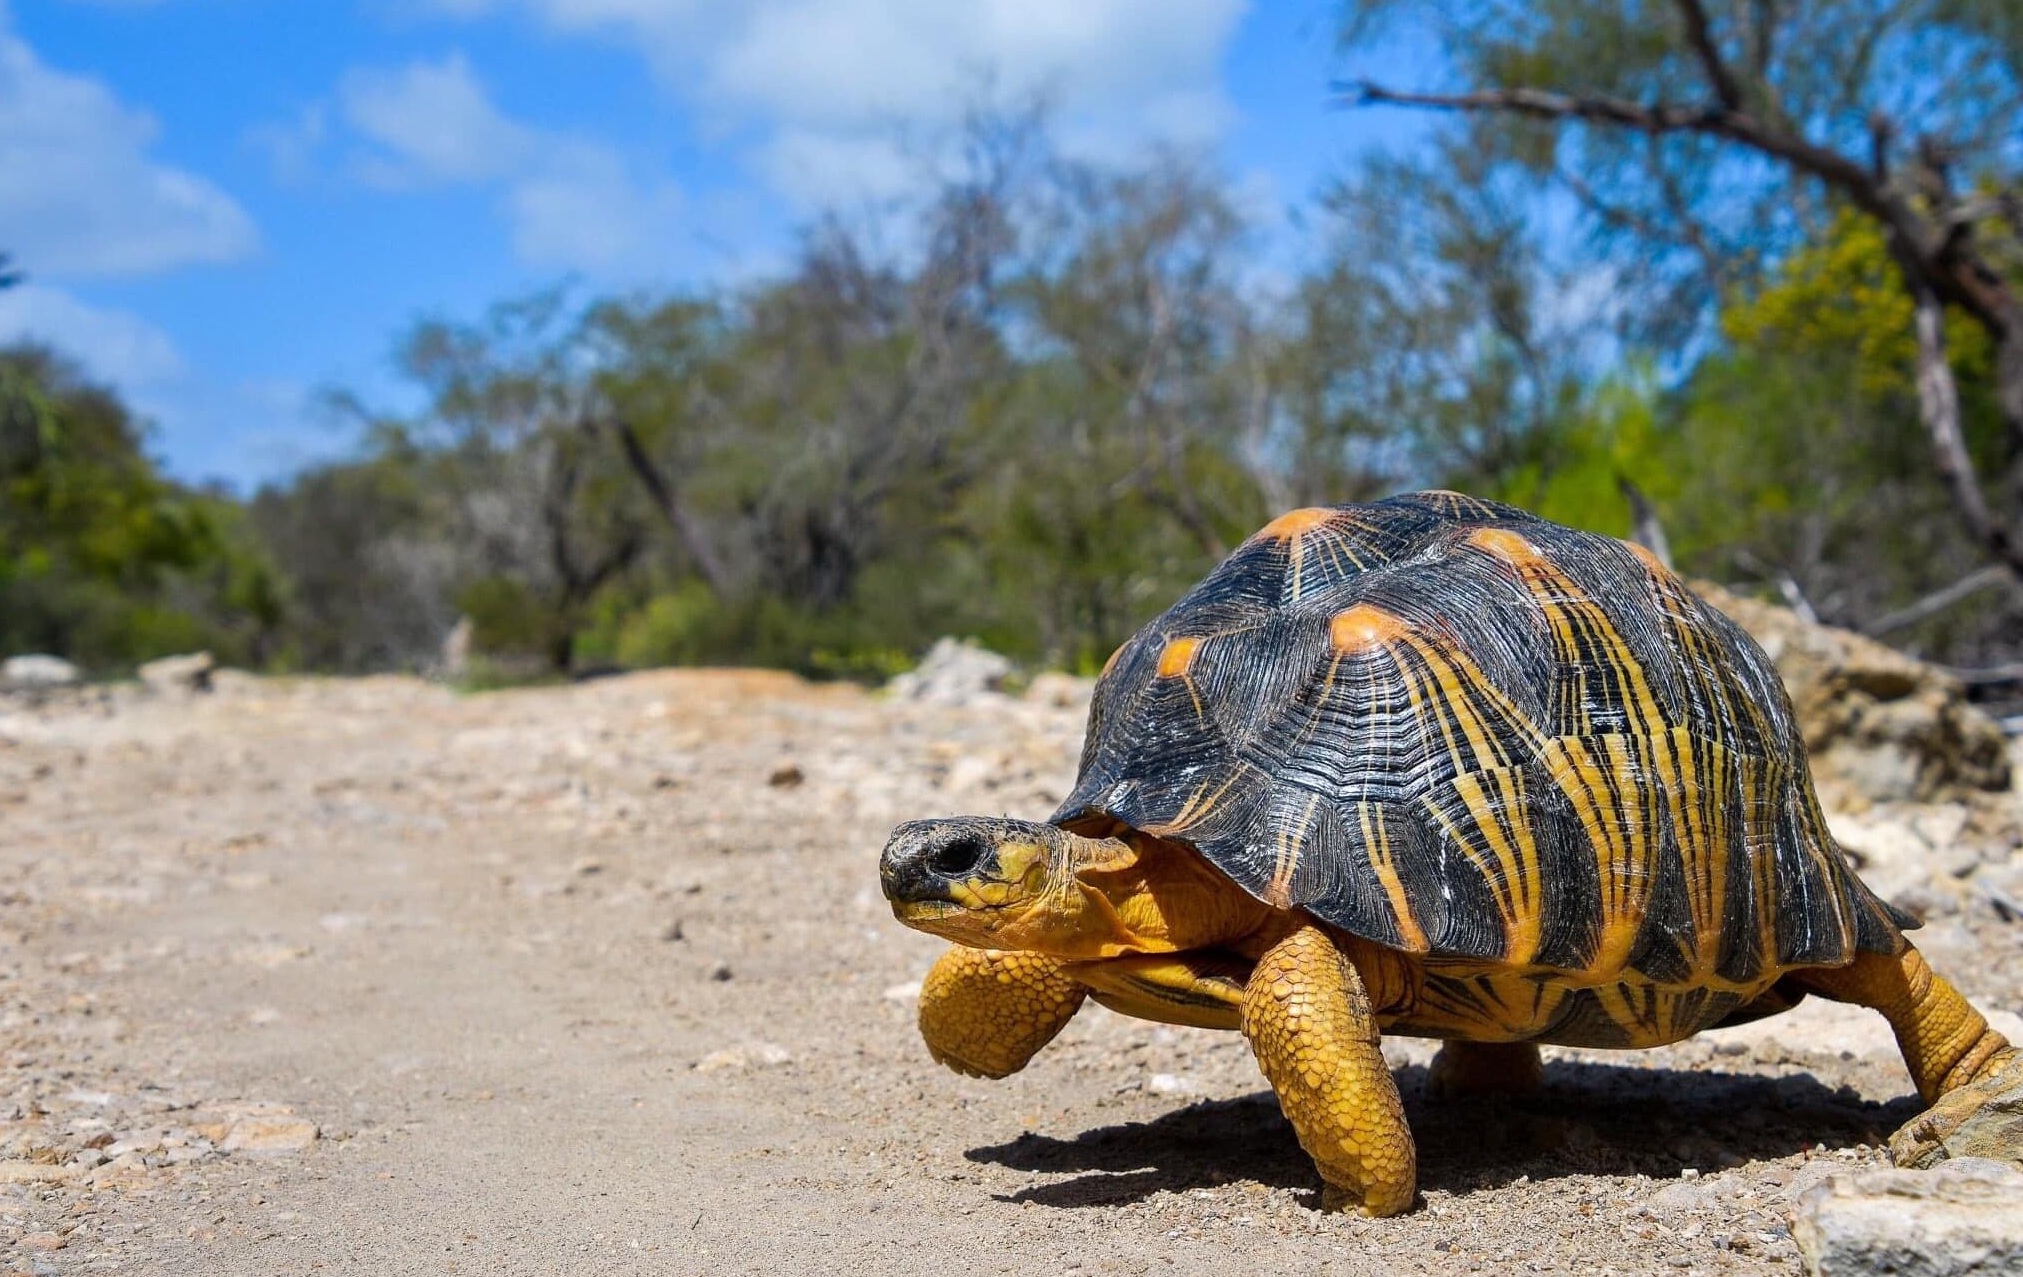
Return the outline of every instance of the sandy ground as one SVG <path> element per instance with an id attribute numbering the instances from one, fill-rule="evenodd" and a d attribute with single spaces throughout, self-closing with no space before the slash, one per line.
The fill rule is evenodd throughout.
<path id="1" fill-rule="evenodd" d="M 759 673 L 647 674 L 568 688 L 461 696 L 411 680 L 265 682 L 235 677 L 197 700 L 103 699 L 0 708 L 0 1049 L 0 1266 L 27 1273 L 1027 1273 L 1796 1272 L 1788 1204 L 1825 1173 L 1879 1162 L 1878 1141 L 1917 1109 L 1879 1017 L 1827 1006 L 1639 1055 L 1552 1053 L 1547 1093 L 1520 1105 L 1427 1102 L 1424 1043 L 1391 1046 L 1421 1151 L 1423 1206 L 1406 1217 L 1373 1222 L 1316 1213 L 1316 1181 L 1238 1037 L 1131 1022 L 1091 1006 L 1025 1074 L 998 1084 L 956 1078 L 930 1062 L 913 1029 L 912 989 L 938 945 L 893 924 L 876 890 L 875 855 L 895 820 L 962 810 L 1044 816 L 1069 785 L 1081 710 L 996 696 L 976 708 L 931 708 Z M 1986 1008 L 2023 1012 L 2023 927 L 1988 914 L 1927 927 L 1920 944 Z"/>

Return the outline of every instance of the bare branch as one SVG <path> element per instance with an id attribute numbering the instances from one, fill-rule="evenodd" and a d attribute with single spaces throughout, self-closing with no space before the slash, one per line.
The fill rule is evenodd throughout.
<path id="1" fill-rule="evenodd" d="M 1871 150 L 1870 167 L 1874 181 L 1879 185 L 1889 181 L 1889 148 L 1895 135 L 1895 123 L 1885 114 L 1879 110 L 1871 113 L 1869 120 L 1870 146 Z"/>
<path id="2" fill-rule="evenodd" d="M 1671 568 L 1673 564 L 1668 538 L 1655 508 L 1641 488 L 1626 475 L 1617 474 L 1617 487 L 1630 506 L 1632 514 L 1632 541 L 1648 551 L 1666 567 Z"/>
<path id="3" fill-rule="evenodd" d="M 1909 627 L 1944 611 L 1984 590 L 2012 582 L 2014 578 L 2008 568 L 2001 566 L 1988 566 L 1971 573 L 1899 609 L 1886 614 L 1863 627 L 1863 632 L 1873 637 L 1879 636 Z"/>
<path id="4" fill-rule="evenodd" d="M 1794 577 L 1784 572 L 1779 572 L 1776 581 L 1779 590 L 1788 605 L 1798 616 L 1809 624 L 1820 624 L 1820 619 L 1817 612 Z"/>
<path id="5" fill-rule="evenodd" d="M 1957 387 L 1944 349 L 1943 302 L 1922 277 L 1909 270 L 1904 272 L 1914 303 L 1914 326 L 1917 342 L 1917 386 L 1920 416 L 1929 436 L 1940 477 L 1950 489 L 1962 523 L 1971 537 L 2014 574 L 2023 580 L 2023 548 L 2013 541 L 2006 527 L 1991 514 L 1963 436 Z"/>
<path id="6" fill-rule="evenodd" d="M 1657 133 L 1692 132 L 1723 138 L 1782 159 L 1810 175 L 1834 185 L 1866 210 L 1895 226 L 1900 216 L 1922 222 L 1913 209 L 1874 182 L 1863 166 L 1832 150 L 1775 129 L 1748 113 L 1716 106 L 1646 105 L 1611 96 L 1571 95 L 1529 88 L 1483 90 L 1457 94 L 1429 94 L 1393 90 L 1365 81 L 1348 85 L 1354 104 L 1395 105 L 1461 111 L 1500 111 L 1551 120 L 1576 119 Z M 1929 229 L 1920 239 L 1931 239 Z"/>
<path id="7" fill-rule="evenodd" d="M 703 527 L 683 501 L 652 458 L 631 422 L 623 419 L 611 423 L 627 462 L 656 508 L 682 543 L 698 573 L 714 594 L 721 598 L 729 593 L 731 584 L 728 573 Z"/>
<path id="8" fill-rule="evenodd" d="M 1629 128 L 1651 134 L 1691 133 L 1720 138 L 1783 161 L 1799 172 L 1826 183 L 1887 228 L 1894 253 L 1911 291 L 1932 293 L 1936 305 L 1958 305 L 1986 329 L 1997 347 L 1997 400 L 2012 435 L 2023 441 L 2023 304 L 2002 274 L 1988 265 L 1958 229 L 1924 214 L 1912 200 L 1864 164 L 1745 112 L 1717 106 L 1646 105 L 1616 97 L 1566 94 L 1525 87 L 1446 94 L 1403 92 L 1360 80 L 1345 86 L 1351 103 L 1405 106 L 1471 112 L 1501 112 L 1554 121 L 1572 120 Z M 1946 156 L 1930 148 L 1921 165 L 1942 171 Z M 1947 208 L 1951 193 L 1942 191 L 1938 208 Z M 2001 558 L 2018 553 L 2012 546 Z"/>
<path id="9" fill-rule="evenodd" d="M 2023 683 L 2023 661 L 1990 667 L 1980 668 L 1967 668 L 1947 666 L 1940 667 L 1948 674 L 1968 685 L 1986 686 L 2013 683 Z"/>
<path id="10" fill-rule="evenodd" d="M 1698 0 L 1676 0 L 1689 42 L 1720 102 L 1731 111 L 1740 111 L 1743 105 L 1741 88 L 1722 59 L 1712 37 L 1706 12 Z"/>

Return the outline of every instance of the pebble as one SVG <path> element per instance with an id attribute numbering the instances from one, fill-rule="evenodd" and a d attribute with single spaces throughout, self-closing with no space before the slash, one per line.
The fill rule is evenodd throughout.
<path id="1" fill-rule="evenodd" d="M 748 1045 L 723 1049 L 704 1056 L 694 1066 L 695 1071 L 706 1073 L 727 1070 L 739 1070 L 755 1067 L 774 1067 L 791 1062 L 792 1055 L 785 1047 L 769 1043 L 757 1043 Z"/>
<path id="2" fill-rule="evenodd" d="M 258 1156 L 299 1152 L 313 1144 L 320 1135 L 316 1125 L 306 1120 L 292 1117 L 242 1118 L 232 1124 L 220 1147 L 227 1152 Z"/>
<path id="3" fill-rule="evenodd" d="M 0 1184 L 19 1184 L 68 1179 L 73 1172 L 69 1167 L 30 1161 L 17 1160 L 13 1161 L 0 1161 Z"/>
<path id="4" fill-rule="evenodd" d="M 10 657 L 0 664 L 0 688 L 37 688 L 63 686 L 81 681 L 82 674 L 76 665 L 56 656 L 44 654 L 29 654 Z"/>
<path id="5" fill-rule="evenodd" d="M 922 981 L 915 980 L 889 986 L 882 991 L 882 998 L 887 1001 L 902 1003 L 908 1003 L 917 1001 L 922 990 Z"/>

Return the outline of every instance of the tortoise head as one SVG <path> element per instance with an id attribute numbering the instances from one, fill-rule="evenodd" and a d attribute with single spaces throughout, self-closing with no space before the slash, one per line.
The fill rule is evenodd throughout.
<path id="1" fill-rule="evenodd" d="M 1114 837 L 1089 837 L 1052 825 L 1001 818 L 960 817 L 904 823 L 895 829 L 880 860 L 882 887 L 898 919 L 907 925 L 974 948 L 1035 951 L 1068 960 L 1089 960 L 1131 953 L 1167 952 L 1230 940 L 1255 928 L 1268 910 L 1218 874 L 1190 849 L 1126 830 Z"/>

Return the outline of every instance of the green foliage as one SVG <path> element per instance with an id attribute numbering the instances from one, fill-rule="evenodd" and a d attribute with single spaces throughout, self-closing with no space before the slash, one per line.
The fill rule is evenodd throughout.
<path id="1" fill-rule="evenodd" d="M 1631 483 L 1660 509 L 1677 512 L 1691 465 L 1688 446 L 1678 431 L 1666 429 L 1658 420 L 1664 396 L 1654 376 L 1646 369 L 1633 369 L 1598 388 L 1582 411 L 1563 420 L 1552 432 L 1549 461 L 1534 459 L 1512 469 L 1482 492 L 1561 523 L 1619 537 L 1629 537 L 1633 530 L 1630 506 L 1622 486 Z M 1681 521 L 1675 517 L 1667 521 L 1668 534 Z"/>
<path id="2" fill-rule="evenodd" d="M 262 660 L 277 614 L 277 581 L 240 513 L 228 500 L 180 488 L 162 478 L 143 450 L 142 429 L 113 394 L 88 382 L 69 364 L 37 347 L 0 350 L 0 650 L 59 652 L 91 669 L 113 670 L 164 654 L 208 646 L 226 660 Z"/>
<path id="3" fill-rule="evenodd" d="M 1274 512 L 1430 485 L 1472 490 L 1612 535 L 1632 530 L 1626 484 L 1653 503 L 1684 570 L 1806 596 L 1827 618 L 1860 624 L 1974 568 L 1918 429 L 1906 296 L 1873 223 L 1717 141 L 1469 119 L 1414 150 L 1361 161 L 1317 201 L 1311 239 L 1259 269 L 1260 234 L 1228 179 L 1184 154 L 1104 167 L 1062 157 L 1035 118 L 978 116 L 948 170 L 918 191 L 901 234 L 822 219 L 781 272 L 725 291 L 587 298 L 563 288 L 408 330 L 397 355 L 422 404 L 411 414 L 361 414 L 361 450 L 236 503 L 166 485 L 145 461 L 125 410 L 57 377 L 10 381 L 0 425 L 5 623 L 42 625 L 34 644 L 116 660 L 199 640 L 284 669 L 436 668 L 459 621 L 470 623 L 466 686 L 660 664 L 768 664 L 823 677 L 886 678 L 944 634 L 971 635 L 1025 663 L 1089 671 Z M 1814 1 L 1715 11 L 1713 38 L 1738 69 L 1746 101 L 1838 145 L 1876 103 L 1929 105 L 1995 208 L 2013 187 L 2013 155 L 1988 140 L 2013 113 L 2013 21 L 2001 5 Z M 1586 90 L 1644 101 L 1696 100 L 1705 79 L 1671 5 L 1588 0 L 1424 6 L 1369 0 L 1358 20 L 1430 24 L 1471 84 Z M 1953 322 L 1947 332 L 1974 457 L 1990 475 L 2023 473 L 1995 411 L 1986 330 Z M 1991 595 L 1917 631 L 1927 651 L 2007 658 L 2004 601 Z M 1975 231 L 1983 257 L 2023 271 L 2023 252 L 1994 217 Z M 1961 88 L 1935 97 L 1908 59 L 1929 55 Z"/>

